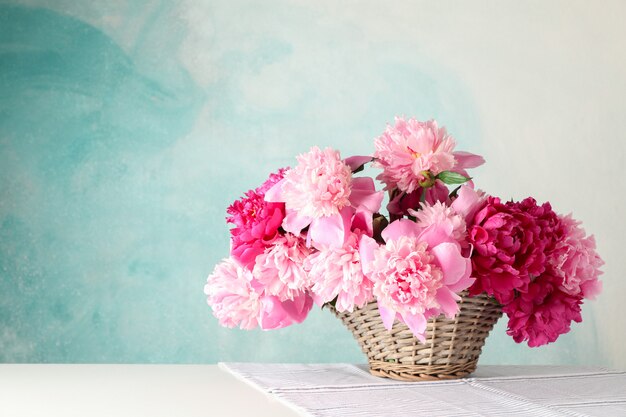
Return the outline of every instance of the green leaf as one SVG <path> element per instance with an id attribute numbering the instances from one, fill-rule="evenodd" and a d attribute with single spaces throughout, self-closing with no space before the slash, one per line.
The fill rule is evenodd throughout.
<path id="1" fill-rule="evenodd" d="M 466 177 L 458 173 L 450 171 L 442 171 L 435 177 L 440 180 L 446 184 L 451 185 L 463 184 L 471 179 L 470 177 Z"/>

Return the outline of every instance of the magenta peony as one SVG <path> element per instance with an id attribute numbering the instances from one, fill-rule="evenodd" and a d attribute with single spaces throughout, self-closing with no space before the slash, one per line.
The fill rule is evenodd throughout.
<path id="1" fill-rule="evenodd" d="M 581 297 L 569 295 L 560 289 L 561 278 L 557 277 L 551 271 L 547 271 L 529 284 L 527 289 L 509 303 L 503 306 L 503 310 L 509 318 L 507 333 L 512 336 L 518 344 L 526 340 L 531 348 L 553 342 L 562 334 L 569 332 L 572 321 L 578 322 L 582 321 L 580 305 L 582 301 Z"/>
<path id="2" fill-rule="evenodd" d="M 360 235 L 356 233 L 351 233 L 342 248 L 325 248 L 309 256 L 306 261 L 306 269 L 308 270 L 312 293 L 317 304 L 321 305 L 337 298 L 335 308 L 339 311 L 353 311 L 355 307 L 362 307 L 368 302 L 373 300 L 372 289 L 373 284 L 363 273 L 360 259 L 359 248 Z"/>
<path id="3" fill-rule="evenodd" d="M 544 233 L 535 218 L 529 212 L 530 208 L 536 207 L 536 203 L 527 199 L 521 203 L 508 202 L 504 205 L 499 198 L 488 197 L 484 205 L 468 223 L 468 239 L 475 249 L 472 255 L 473 277 L 477 278 L 475 283 L 470 289 L 470 294 L 475 295 L 484 292 L 495 297 L 500 303 L 505 304 L 511 301 L 515 295 L 515 291 L 526 291 L 532 276 L 539 276 L 545 269 L 545 249 L 549 245 L 551 236 Z"/>
<path id="4" fill-rule="evenodd" d="M 403 192 L 411 193 L 432 176 L 444 171 L 456 171 L 463 173 L 466 168 L 471 168 L 481 165 L 484 161 L 480 156 L 462 152 L 454 153 L 455 140 L 447 134 L 445 128 L 439 127 L 435 121 L 420 122 L 414 119 L 405 120 L 397 116 L 395 120 L 395 126 L 388 125 L 384 133 L 375 140 L 374 166 L 382 168 L 383 172 L 376 178 L 386 184 L 385 190 L 397 188 Z"/>
<path id="5" fill-rule="evenodd" d="M 265 192 L 282 179 L 285 169 L 281 169 L 277 173 L 273 174 L 257 189 L 248 191 L 243 198 L 234 202 L 226 211 L 229 215 L 226 219 L 228 223 L 232 223 L 236 226 L 230 230 L 231 236 L 231 255 L 243 265 L 251 269 L 257 256 L 264 252 L 265 248 L 277 235 L 285 215 L 285 208 L 283 203 L 271 203 L 264 200 Z"/>
<path id="6" fill-rule="evenodd" d="M 261 309 L 260 294 L 254 289 L 252 273 L 232 259 L 228 258 L 217 264 L 214 270 L 207 280 L 204 291 L 207 296 L 207 302 L 212 307 L 213 313 L 221 325 L 230 328 L 238 326 L 243 329 L 251 329 L 257 327 L 259 323 L 258 319 Z"/>
<path id="7" fill-rule="evenodd" d="M 285 236 L 279 236 L 256 259 L 253 271 L 253 275 L 263 287 L 267 295 L 276 296 L 280 301 L 293 300 L 305 292 L 308 287 L 308 277 L 304 267 L 304 261 L 311 251 L 306 245 L 304 239 L 286 232 Z"/>

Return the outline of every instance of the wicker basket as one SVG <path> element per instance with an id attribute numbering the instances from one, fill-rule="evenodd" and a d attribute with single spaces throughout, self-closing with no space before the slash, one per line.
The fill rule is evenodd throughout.
<path id="1" fill-rule="evenodd" d="M 381 321 L 376 302 L 372 302 L 353 312 L 338 312 L 330 305 L 331 310 L 350 330 L 367 356 L 372 375 L 406 381 L 450 379 L 462 378 L 475 370 L 477 362 L 486 338 L 502 313 L 501 308 L 494 300 L 484 295 L 469 298 L 466 293 L 461 293 L 460 311 L 454 319 L 448 319 L 443 316 L 431 319 L 427 322 L 426 342 L 422 343 L 417 340 L 406 325 L 396 321 L 391 331 L 387 330 Z"/>

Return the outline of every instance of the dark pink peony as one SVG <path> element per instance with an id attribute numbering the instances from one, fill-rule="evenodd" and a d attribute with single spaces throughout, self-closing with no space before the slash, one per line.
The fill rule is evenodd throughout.
<path id="1" fill-rule="evenodd" d="M 516 291 L 526 291 L 532 276 L 537 276 L 544 272 L 546 259 L 544 251 L 550 241 L 531 212 L 539 209 L 533 199 L 527 199 L 520 203 L 508 202 L 504 204 L 497 197 L 489 197 L 484 205 L 468 222 L 468 240 L 473 245 L 474 251 L 472 255 L 473 277 L 478 278 L 469 292 L 474 295 L 484 292 L 495 297 L 500 303 L 505 304 L 513 299 Z"/>
<path id="2" fill-rule="evenodd" d="M 503 310 L 509 317 L 507 333 L 518 343 L 526 341 L 531 348 L 553 342 L 562 334 L 569 332 L 572 321 L 582 322 L 581 312 L 582 296 L 573 296 L 561 290 L 560 286 L 562 279 L 554 274 L 553 271 L 547 271 L 529 284 L 526 292 L 521 293 L 508 304 L 503 306 Z"/>
<path id="3" fill-rule="evenodd" d="M 228 223 L 232 223 L 236 226 L 230 230 L 231 236 L 231 255 L 244 266 L 252 270 L 256 257 L 263 253 L 268 244 L 276 237 L 285 215 L 285 203 L 271 203 L 264 200 L 265 192 L 283 178 L 285 169 L 281 169 L 276 173 L 272 174 L 261 186 L 254 190 L 249 190 L 242 199 L 236 201 L 226 210 L 229 215 L 226 219 Z"/>

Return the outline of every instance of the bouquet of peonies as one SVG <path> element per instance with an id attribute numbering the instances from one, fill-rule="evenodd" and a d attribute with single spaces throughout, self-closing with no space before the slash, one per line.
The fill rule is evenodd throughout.
<path id="1" fill-rule="evenodd" d="M 517 343 L 525 341 L 532 347 L 548 344 L 570 330 L 571 321 L 581 322 L 581 304 L 585 298 L 593 298 L 601 291 L 600 269 L 603 263 L 595 249 L 595 242 L 571 216 L 557 215 L 548 202 L 540 205 L 532 198 L 506 202 L 475 189 L 467 171 L 484 163 L 483 157 L 455 150 L 455 140 L 434 121 L 422 122 L 397 118 L 374 143 L 374 155 L 342 158 L 337 150 L 314 148 L 298 157 L 295 167 L 280 169 L 258 188 L 250 191 L 228 208 L 227 222 L 232 223 L 230 257 L 217 264 L 204 289 L 219 324 L 229 327 L 275 329 L 304 321 L 313 304 L 331 303 L 338 312 L 350 312 L 376 300 L 383 324 L 390 330 L 395 320 L 405 323 L 417 339 L 424 342 L 427 320 L 442 315 L 452 319 L 459 311 L 460 292 L 468 291 L 470 296 L 485 294 L 495 299 L 509 318 L 507 332 Z M 383 190 L 377 190 L 373 178 L 358 175 L 367 163 L 382 171 L 376 178 L 384 184 Z M 380 213 L 385 191 L 389 197 L 386 216 Z"/>

